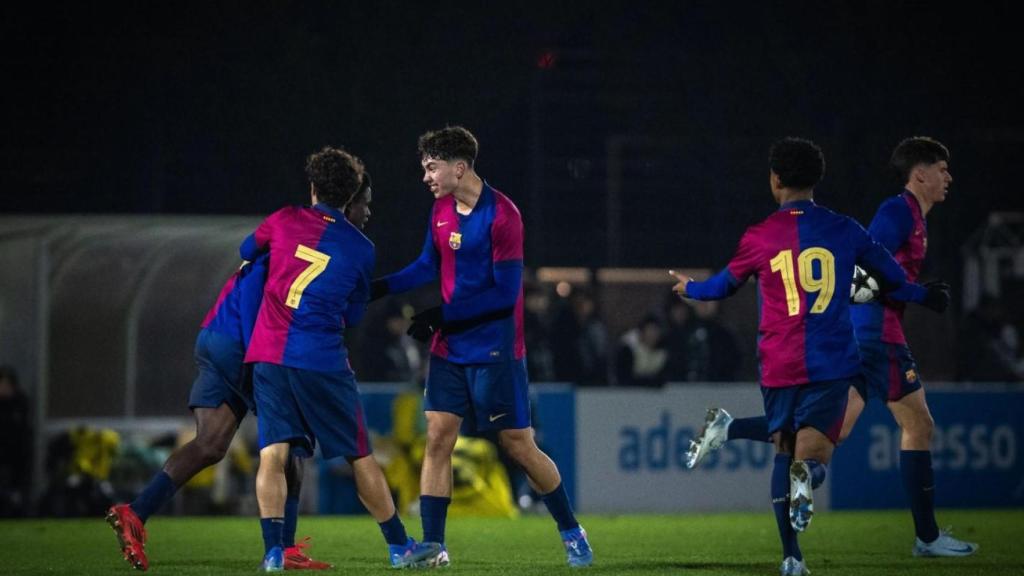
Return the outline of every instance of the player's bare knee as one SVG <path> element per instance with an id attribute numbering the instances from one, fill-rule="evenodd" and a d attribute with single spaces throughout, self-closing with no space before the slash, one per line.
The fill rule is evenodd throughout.
<path id="1" fill-rule="evenodd" d="M 288 444 L 284 443 L 268 445 L 260 450 L 260 467 L 262 470 L 265 465 L 268 469 L 274 468 L 282 471 L 286 468 L 289 451 L 288 450 Z"/>
<path id="2" fill-rule="evenodd" d="M 538 449 L 533 440 L 532 435 L 520 433 L 520 431 L 505 431 L 499 435 L 499 443 L 504 452 L 514 461 L 521 465 L 530 460 Z"/>
<path id="3" fill-rule="evenodd" d="M 443 458 L 450 457 L 453 451 L 458 435 L 458 429 L 452 430 L 436 428 L 428 430 L 425 450 L 427 457 L 439 457 Z"/>

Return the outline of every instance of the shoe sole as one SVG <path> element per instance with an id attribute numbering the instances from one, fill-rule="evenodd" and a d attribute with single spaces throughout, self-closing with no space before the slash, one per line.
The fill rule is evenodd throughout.
<path id="1" fill-rule="evenodd" d="M 122 524 L 117 514 L 111 511 L 107 513 L 105 519 L 114 531 L 118 541 L 125 560 L 131 564 L 134 569 L 141 571 L 146 571 L 146 567 L 144 563 L 134 552 L 131 547 L 126 541 L 122 532 Z"/>
<path id="2" fill-rule="evenodd" d="M 725 414 L 721 410 L 714 408 L 709 408 L 706 413 L 703 426 L 696 440 L 691 440 L 691 446 L 686 458 L 687 468 L 692 469 L 699 465 L 706 455 L 711 452 L 720 448 L 723 442 L 714 445 L 709 441 L 706 446 L 704 445 L 707 434 L 718 421 L 720 416 L 725 420 Z"/>
<path id="3" fill-rule="evenodd" d="M 795 531 L 802 532 L 806 530 L 813 518 L 813 499 L 810 492 L 796 496 L 798 483 L 809 487 L 809 471 L 802 461 L 794 461 L 790 468 L 790 524 Z M 800 511 L 806 510 L 805 514 Z"/>

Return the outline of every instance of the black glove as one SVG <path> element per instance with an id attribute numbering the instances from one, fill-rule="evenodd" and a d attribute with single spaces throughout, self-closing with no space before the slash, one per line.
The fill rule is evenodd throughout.
<path id="1" fill-rule="evenodd" d="M 922 285 L 927 289 L 927 293 L 922 303 L 922 305 L 937 313 L 943 313 L 949 306 L 951 296 L 950 295 L 951 288 L 948 283 L 941 281 L 931 281 Z"/>
<path id="2" fill-rule="evenodd" d="M 371 302 L 389 294 L 389 289 L 386 280 L 382 279 L 376 279 L 371 282 L 370 295 L 370 300 Z"/>
<path id="3" fill-rule="evenodd" d="M 506 318 L 512 316 L 515 307 L 510 307 L 483 314 L 483 315 L 454 322 L 444 322 L 444 328 L 445 334 L 450 335 L 463 332 L 489 322 Z"/>
<path id="4" fill-rule="evenodd" d="M 411 318 L 412 322 L 407 331 L 407 334 L 416 340 L 423 342 L 429 341 L 433 334 L 439 330 L 444 326 L 443 310 L 439 306 L 427 309 L 415 315 Z"/>

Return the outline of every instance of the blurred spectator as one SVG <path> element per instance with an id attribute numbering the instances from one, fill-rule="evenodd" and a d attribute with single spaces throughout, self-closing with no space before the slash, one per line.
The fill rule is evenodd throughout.
<path id="1" fill-rule="evenodd" d="M 33 441 L 30 423 L 30 409 L 28 399 L 20 387 L 17 373 L 11 365 L 1 365 L 0 370 L 0 455 L 0 517 L 17 517 L 25 515 L 29 496 Z"/>
<path id="2" fill-rule="evenodd" d="M 76 517 L 101 516 L 113 503 L 114 492 L 109 479 L 113 463 L 120 447 L 120 435 L 113 430 L 82 427 L 77 427 L 57 435 L 48 444 L 46 469 L 48 474 L 48 485 L 39 502 L 39 513 L 45 516 Z"/>
<path id="3" fill-rule="evenodd" d="M 399 382 L 418 383 L 422 378 L 424 366 L 422 351 L 417 343 L 406 334 L 412 309 L 398 298 L 387 299 L 383 320 L 365 323 L 360 345 L 361 357 L 359 379 L 365 382 Z"/>
<path id="4" fill-rule="evenodd" d="M 632 329 L 623 334 L 620 346 L 616 356 L 616 368 L 617 382 L 619 386 L 632 386 L 659 387 L 665 383 L 665 375 L 668 362 L 668 352 L 665 348 L 663 340 L 665 332 L 662 322 L 657 315 L 651 314 L 644 317 L 638 327 Z"/>
<path id="5" fill-rule="evenodd" d="M 555 379 L 562 381 L 566 381 L 584 385 L 606 385 L 608 366 L 608 339 L 607 328 L 599 316 L 595 299 L 589 291 L 579 288 L 570 293 L 566 303 L 555 314 L 555 319 L 551 332 L 551 349 L 553 354 Z"/>
<path id="6" fill-rule="evenodd" d="M 739 348 L 732 333 L 717 320 L 716 302 L 698 302 L 696 306 L 680 299 L 674 294 L 669 294 L 664 308 L 668 329 L 665 339 L 669 357 L 665 378 L 674 382 L 696 382 L 735 381 L 741 360 Z"/>
<path id="7" fill-rule="evenodd" d="M 542 382 L 555 380 L 554 357 L 551 347 L 549 329 L 551 306 L 551 292 L 535 282 L 524 281 L 524 326 L 528 373 L 530 382 Z"/>
<path id="8" fill-rule="evenodd" d="M 960 330 L 958 380 L 989 382 L 1020 382 L 1024 373 L 1020 353 L 1020 341 L 1018 331 L 1007 319 L 1007 312 L 1001 301 L 993 296 L 986 294 L 980 299 L 978 307 L 969 313 Z"/>

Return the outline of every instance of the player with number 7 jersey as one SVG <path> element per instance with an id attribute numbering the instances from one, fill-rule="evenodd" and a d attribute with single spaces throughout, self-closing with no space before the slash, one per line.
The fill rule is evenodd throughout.
<path id="1" fill-rule="evenodd" d="M 252 257 L 270 250 L 270 265 L 263 298 L 245 360 L 249 362 L 263 362 L 316 371 L 339 371 L 348 367 L 347 352 L 343 340 L 343 328 L 357 323 L 365 311 L 375 256 L 373 243 L 346 219 L 342 211 L 322 202 L 312 206 L 295 206 L 283 208 L 265 219 L 239 249 L 243 257 Z"/>
<path id="2" fill-rule="evenodd" d="M 262 567 L 265 572 L 284 570 L 283 526 L 285 507 L 285 467 L 289 453 L 300 452 L 310 457 L 316 444 L 325 458 L 346 457 L 352 468 L 358 496 L 379 525 L 387 544 L 391 567 L 407 567 L 436 552 L 435 548 L 424 548 L 409 538 L 397 513 L 384 474 L 372 454 L 364 412 L 343 339 L 344 330 L 361 320 L 369 299 L 370 280 L 375 258 L 374 246 L 342 212 L 356 199 L 365 177 L 361 161 L 343 150 L 329 147 L 307 158 L 311 205 L 286 207 L 272 214 L 242 243 L 240 254 L 249 260 L 269 251 L 268 273 L 262 300 L 245 359 L 253 368 L 254 393 L 258 417 L 260 460 L 256 486 L 265 551 Z"/>

